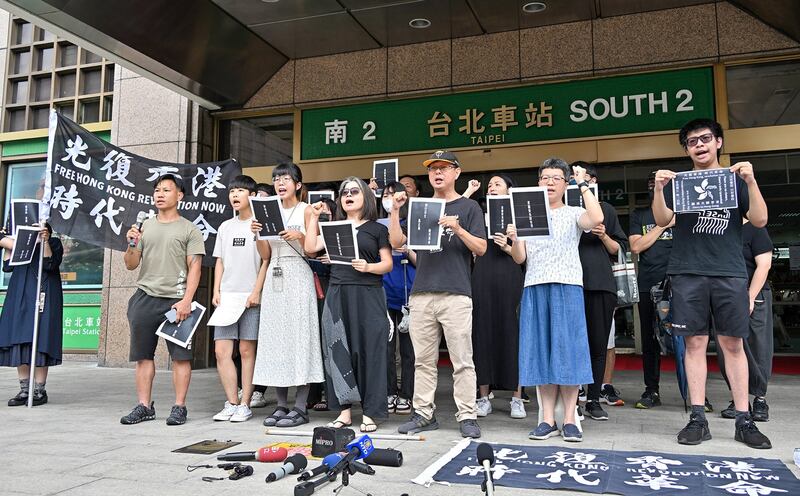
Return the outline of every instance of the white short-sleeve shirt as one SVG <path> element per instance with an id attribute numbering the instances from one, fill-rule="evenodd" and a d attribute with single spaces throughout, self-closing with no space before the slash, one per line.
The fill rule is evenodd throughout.
<path id="1" fill-rule="evenodd" d="M 224 269 L 220 288 L 220 292 L 251 292 L 255 285 L 261 262 L 261 258 L 257 250 L 254 238 L 255 236 L 251 230 L 251 219 L 240 220 L 237 216 L 222 223 L 218 230 L 213 252 L 213 256 L 222 259 Z"/>
<path id="2" fill-rule="evenodd" d="M 527 257 L 526 262 L 525 286 L 549 283 L 558 283 L 582 286 L 583 277 L 578 248 L 582 230 L 578 222 L 585 209 L 571 206 L 565 206 L 551 210 L 551 224 L 552 238 L 540 240 L 525 240 Z"/>

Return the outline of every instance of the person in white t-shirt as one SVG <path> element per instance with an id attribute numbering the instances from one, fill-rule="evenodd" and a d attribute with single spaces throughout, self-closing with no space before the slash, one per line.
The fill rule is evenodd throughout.
<path id="1" fill-rule="evenodd" d="M 217 421 L 244 422 L 253 416 L 249 406 L 253 392 L 253 378 L 259 326 L 261 293 L 265 280 L 267 264 L 259 255 L 251 228 L 252 212 L 249 197 L 256 195 L 256 182 L 250 176 L 239 175 L 229 183 L 229 200 L 236 215 L 221 224 L 218 230 L 213 255 L 216 259 L 212 304 L 217 308 L 222 304 L 243 307 L 242 312 L 238 319 L 229 325 L 216 326 L 214 334 L 217 368 L 226 397 L 224 408 L 212 418 Z M 241 358 L 241 373 L 242 397 L 238 397 L 238 384 L 237 369 L 233 360 L 235 340 L 239 342 L 239 354 Z"/>

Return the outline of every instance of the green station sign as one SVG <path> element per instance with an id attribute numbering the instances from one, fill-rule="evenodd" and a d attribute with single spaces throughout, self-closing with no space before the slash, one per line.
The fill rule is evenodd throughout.
<path id="1" fill-rule="evenodd" d="M 693 118 L 714 116 L 713 73 L 710 67 L 610 77 L 482 91 L 307 110 L 301 112 L 301 159 L 306 160 L 455 148 L 476 147 L 625 134 L 676 130 Z"/>
<path id="2" fill-rule="evenodd" d="M 100 332 L 100 318 L 101 310 L 100 306 L 93 306 L 65 306 L 63 309 L 63 349 L 68 350 L 91 350 L 96 351 L 98 348 Z"/>

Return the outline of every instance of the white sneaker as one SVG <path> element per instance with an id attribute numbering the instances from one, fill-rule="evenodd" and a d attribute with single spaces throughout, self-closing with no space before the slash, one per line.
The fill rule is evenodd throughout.
<path id="1" fill-rule="evenodd" d="M 235 413 L 228 419 L 232 422 L 243 422 L 249 420 L 253 415 L 251 409 L 246 405 L 239 405 L 235 407 Z"/>
<path id="2" fill-rule="evenodd" d="M 266 406 L 267 401 L 263 393 L 259 391 L 254 391 L 252 395 L 249 407 L 252 408 L 262 408 Z"/>
<path id="3" fill-rule="evenodd" d="M 521 398 L 512 397 L 510 404 L 511 408 L 510 414 L 511 418 L 517 419 L 521 419 L 526 418 L 527 414 L 525 409 L 524 404 Z"/>
<path id="4" fill-rule="evenodd" d="M 230 420 L 232 416 L 236 413 L 237 406 L 233 405 L 226 401 L 223 410 L 217 414 L 213 416 L 213 420 L 218 421 L 226 421 Z"/>
<path id="5" fill-rule="evenodd" d="M 478 417 L 485 417 L 492 413 L 492 406 L 490 401 L 488 397 L 483 397 L 476 400 L 476 408 Z"/>

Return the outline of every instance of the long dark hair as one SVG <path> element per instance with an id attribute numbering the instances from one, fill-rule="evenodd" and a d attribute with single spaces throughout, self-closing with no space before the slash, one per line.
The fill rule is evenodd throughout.
<path id="1" fill-rule="evenodd" d="M 373 221 L 377 219 L 378 212 L 375 197 L 373 192 L 365 182 L 359 177 L 351 176 L 344 179 L 339 187 L 336 202 L 337 207 L 334 216 L 334 220 L 347 220 L 347 215 L 343 208 L 342 204 L 343 198 L 342 191 L 349 182 L 356 182 L 360 190 L 363 197 L 363 205 L 360 214 L 361 219 Z"/>

